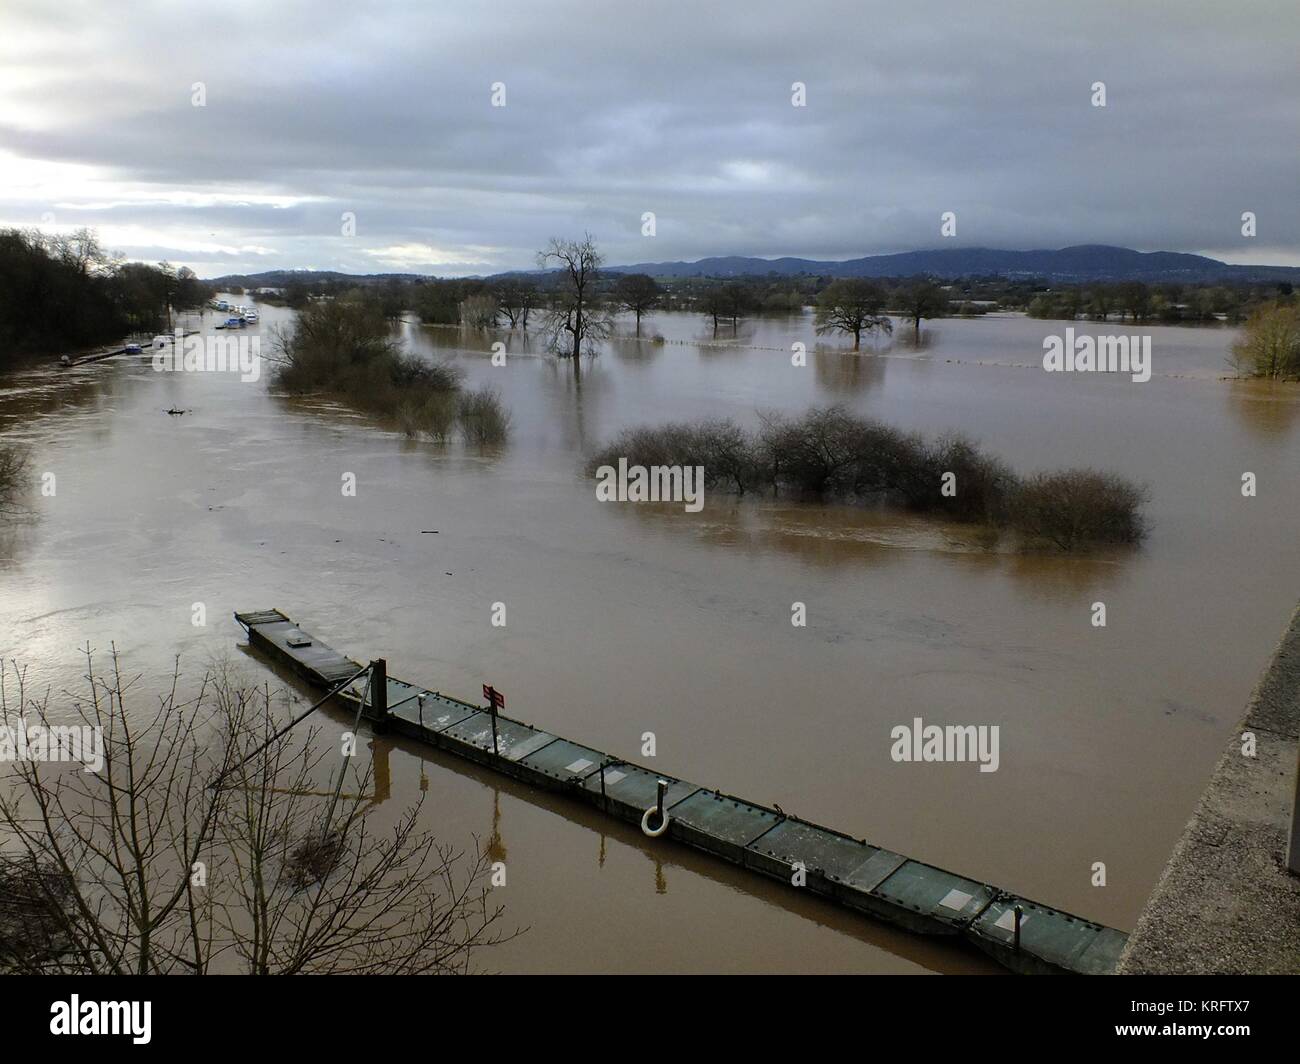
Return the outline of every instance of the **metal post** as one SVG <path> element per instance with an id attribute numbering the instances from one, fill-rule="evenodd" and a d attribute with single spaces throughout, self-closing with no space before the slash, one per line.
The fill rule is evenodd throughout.
<path id="1" fill-rule="evenodd" d="M 1014 906 L 1014 948 L 1017 953 L 1021 951 L 1021 928 L 1023 913 L 1023 908 L 1019 905 Z"/>
<path id="2" fill-rule="evenodd" d="M 1287 868 L 1292 874 L 1300 875 L 1300 744 L 1298 742 L 1295 778 L 1295 789 L 1290 830 L 1290 837 L 1287 858 Z"/>
<path id="3" fill-rule="evenodd" d="M 492 724 L 493 744 L 493 748 L 494 756 L 499 756 L 497 725 L 497 702 L 495 688 L 489 685 L 488 691 Z"/>
<path id="4" fill-rule="evenodd" d="M 370 664 L 371 670 L 371 699 L 373 716 L 378 720 L 382 720 L 388 714 L 387 697 L 387 686 L 386 659 L 375 659 Z"/>
<path id="5" fill-rule="evenodd" d="M 657 808 L 659 816 L 659 823 L 663 824 L 665 815 L 664 804 L 666 791 L 669 785 L 668 781 L 660 777 L 657 781 Z"/>

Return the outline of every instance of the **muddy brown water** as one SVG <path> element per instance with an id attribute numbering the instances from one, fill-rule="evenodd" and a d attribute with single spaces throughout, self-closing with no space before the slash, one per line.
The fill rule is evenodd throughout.
<path id="1" fill-rule="evenodd" d="M 332 403 L 285 400 L 263 379 L 153 371 L 148 357 L 124 357 L 69 370 L 29 363 L 0 378 L 0 433 L 31 448 L 34 474 L 54 472 L 58 494 L 28 498 L 33 517 L 0 530 L 0 654 L 24 662 L 35 687 L 74 688 L 84 670 L 77 647 L 118 645 L 147 694 L 160 689 L 175 654 L 191 680 L 213 659 L 233 658 L 249 676 L 307 694 L 237 647 L 233 610 L 276 606 L 351 657 L 386 656 L 391 674 L 473 699 L 485 681 L 505 692 L 509 714 L 633 760 L 652 731 L 663 771 L 763 802 L 1122 929 L 1131 928 L 1300 592 L 1300 389 L 1223 380 L 1232 329 L 1152 327 L 1153 379 L 1044 373 L 1041 340 L 1065 325 L 1009 316 L 930 323 L 921 349 L 899 341 L 858 355 L 814 335 L 807 316 L 743 323 L 736 337 L 691 315 L 657 314 L 642 329 L 664 343 L 619 339 L 575 376 L 530 337 L 402 325 L 405 343 L 498 388 L 514 419 L 510 444 L 494 453 L 414 441 Z M 967 951 L 903 934 L 678 848 L 404 741 L 377 744 L 388 778 L 375 815 L 388 818 L 423 790 L 426 824 L 454 843 L 489 837 L 506 853 L 508 918 L 530 931 L 482 960 L 504 971 L 992 971 Z M 709 494 L 699 515 L 671 506 L 598 503 L 581 456 L 624 426 L 721 415 L 754 425 L 759 410 L 797 411 L 831 401 L 908 429 L 969 433 L 1022 472 L 1074 464 L 1117 471 L 1149 485 L 1152 533 L 1141 549 L 1082 557 L 991 550 L 968 530 L 871 510 Z M 889 730 L 918 716 L 928 723 L 999 725 L 1001 765 L 894 763 Z M 489 345 L 500 338 L 509 351 L 505 367 L 492 366 Z M 291 316 L 266 306 L 261 336 Z M 806 603 L 808 627 L 791 626 L 791 603 Z M 1244 471 L 1257 474 L 1258 497 L 1242 498 Z M 808 345 L 808 365 L 791 366 L 792 343 Z M 207 627 L 191 625 L 192 603 L 207 605 Z M 1089 623 L 1096 601 L 1108 608 L 1104 630 Z M 495 602 L 506 603 L 507 626 L 491 626 Z M 346 472 L 357 475 L 355 499 L 339 490 Z M 1093 886 L 1093 863 L 1105 863 L 1106 886 Z"/>

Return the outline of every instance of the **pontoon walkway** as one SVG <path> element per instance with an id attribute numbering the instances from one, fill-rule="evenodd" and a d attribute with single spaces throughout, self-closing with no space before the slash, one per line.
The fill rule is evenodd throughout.
<path id="1" fill-rule="evenodd" d="M 1128 937 L 1123 933 L 771 809 L 663 774 L 498 714 L 495 718 L 485 708 L 385 676 L 385 691 L 374 691 L 364 714 L 376 726 L 399 732 L 538 787 L 561 792 L 656 835 L 663 833 L 659 810 L 668 813 L 666 837 L 791 885 L 801 868 L 806 890 L 916 932 L 961 936 L 1009 968 L 1024 973 L 1111 974 Z M 303 632 L 276 609 L 234 615 L 254 646 L 319 688 L 333 688 L 364 668 Z M 356 706 L 363 696 L 360 680 L 338 696 Z M 1020 915 L 1019 945 L 1016 933 L 1017 909 Z"/>

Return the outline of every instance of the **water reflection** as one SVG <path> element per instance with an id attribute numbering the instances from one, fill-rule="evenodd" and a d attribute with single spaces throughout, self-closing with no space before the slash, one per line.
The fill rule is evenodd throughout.
<path id="1" fill-rule="evenodd" d="M 666 895 L 668 891 L 667 880 L 663 862 L 658 855 L 658 851 L 646 853 L 654 868 L 654 890 L 657 895 Z"/>
<path id="2" fill-rule="evenodd" d="M 870 388 L 879 387 L 884 383 L 888 362 L 872 353 L 847 353 L 837 350 L 827 350 L 820 346 L 812 353 L 818 387 L 833 396 L 848 396 L 861 394 Z"/>
<path id="3" fill-rule="evenodd" d="M 1021 585 L 1025 593 L 1035 598 L 1061 602 L 1104 589 L 1123 577 L 1125 566 L 1141 554 L 1141 547 L 1072 555 L 1049 549 L 1024 551 L 1010 535 L 988 526 L 944 523 L 879 506 L 805 503 L 750 493 L 743 498 L 721 493 L 706 494 L 706 507 L 698 514 L 685 513 L 680 504 L 622 504 L 616 507 L 618 517 L 714 547 L 761 557 L 778 551 L 803 563 L 830 570 L 887 567 L 904 562 L 909 555 L 919 552 L 964 572 L 987 574 L 998 571 Z"/>
<path id="4" fill-rule="evenodd" d="M 1294 429 L 1300 418 L 1300 387 L 1293 383 L 1256 381 L 1226 381 L 1227 402 L 1235 417 L 1253 434 L 1265 439 L 1285 439 Z"/>
<path id="5" fill-rule="evenodd" d="M 505 862 L 507 858 L 507 848 L 504 842 L 501 830 L 501 817 L 500 790 L 493 787 L 493 806 L 491 831 L 485 848 L 485 852 L 491 862 Z"/>

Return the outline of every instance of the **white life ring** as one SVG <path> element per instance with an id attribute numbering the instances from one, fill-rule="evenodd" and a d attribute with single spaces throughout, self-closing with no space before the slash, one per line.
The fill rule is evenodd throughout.
<path id="1" fill-rule="evenodd" d="M 662 836 L 668 828 L 669 818 L 666 811 L 661 812 L 657 805 L 645 810 L 641 822 L 641 830 L 647 837 L 656 838 Z M 649 825 L 652 816 L 662 815 L 662 821 L 657 828 L 651 829 Z"/>

